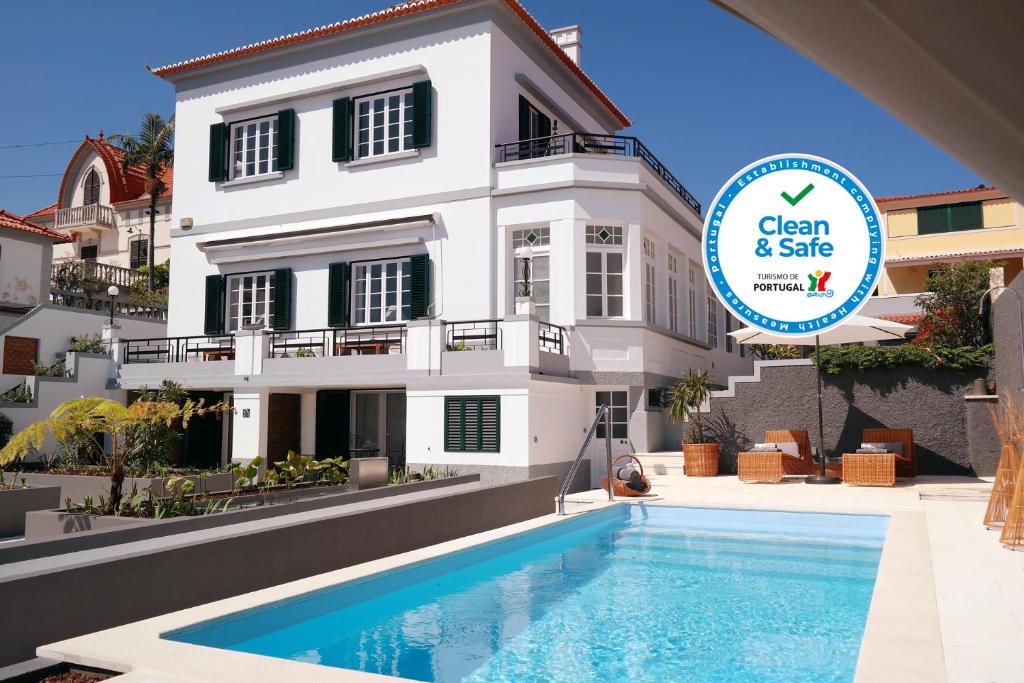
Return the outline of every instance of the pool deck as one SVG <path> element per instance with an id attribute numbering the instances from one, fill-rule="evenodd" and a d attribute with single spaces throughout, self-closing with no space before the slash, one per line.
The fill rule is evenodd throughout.
<path id="1" fill-rule="evenodd" d="M 893 488 L 859 488 L 843 486 L 807 486 L 798 478 L 775 485 L 743 484 L 728 476 L 704 479 L 670 475 L 652 477 L 652 495 L 644 499 L 650 504 L 850 513 L 883 513 L 891 518 L 856 675 L 857 683 L 1021 681 L 1018 654 L 1024 650 L 1024 554 L 1002 549 L 996 531 L 987 531 L 980 525 L 990 484 L 974 479 L 927 476 Z M 203 647 L 159 639 L 160 633 L 342 582 L 389 570 L 557 522 L 561 517 L 549 516 L 107 630 L 40 647 L 38 655 L 128 673 L 113 680 L 128 682 L 181 683 L 188 681 L 381 681 L 398 679 L 257 655 Z M 605 492 L 593 491 L 570 496 L 570 514 L 606 506 Z"/>

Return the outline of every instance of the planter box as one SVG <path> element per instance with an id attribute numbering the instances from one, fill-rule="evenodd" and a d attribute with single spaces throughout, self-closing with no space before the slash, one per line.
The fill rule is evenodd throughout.
<path id="1" fill-rule="evenodd" d="M 101 515 L 73 513 L 68 513 L 58 510 L 31 511 L 25 515 L 25 538 L 30 541 L 58 537 L 66 534 L 105 529 L 111 529 L 138 526 L 158 521 L 147 519 Z"/>
<path id="2" fill-rule="evenodd" d="M 389 459 L 385 457 L 372 457 L 370 458 L 351 458 L 349 466 L 349 475 L 355 490 L 361 490 L 379 487 L 387 485 Z"/>
<path id="3" fill-rule="evenodd" d="M 71 498 L 72 503 L 79 504 L 87 497 L 91 497 L 94 502 L 98 502 L 100 496 L 109 496 L 110 482 L 108 477 L 100 475 L 80 475 L 34 472 L 4 474 L 9 482 L 12 476 L 19 483 L 23 478 L 28 487 L 56 486 L 60 488 L 59 504 L 50 507 L 63 506 L 67 498 Z M 202 493 L 212 493 L 231 490 L 234 482 L 233 473 L 227 472 L 201 477 L 193 475 L 186 477 L 196 482 L 196 491 Z M 166 492 L 166 483 L 170 477 L 147 478 L 143 477 L 129 477 L 124 480 L 123 491 L 129 495 L 134 488 L 140 492 L 152 486 L 154 495 L 163 496 Z"/>
<path id="4" fill-rule="evenodd" d="M 56 486 L 7 489 L 0 489 L 0 538 L 5 537 L 21 536 L 25 534 L 26 520 L 26 514 L 33 511 L 53 509 L 60 504 L 60 488 Z"/>

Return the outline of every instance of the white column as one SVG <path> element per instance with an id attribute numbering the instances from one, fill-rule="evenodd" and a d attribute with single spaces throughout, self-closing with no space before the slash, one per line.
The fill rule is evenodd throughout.
<path id="1" fill-rule="evenodd" d="M 512 271 L 509 270 L 511 258 L 509 252 L 510 246 L 506 225 L 498 225 L 496 232 L 496 259 L 495 268 L 496 280 L 495 294 L 497 299 L 495 308 L 498 318 L 503 318 L 511 313 L 509 303 L 510 297 L 513 287 Z"/>
<path id="2" fill-rule="evenodd" d="M 550 322 L 561 325 L 573 325 L 576 319 L 574 295 L 577 287 L 574 250 L 576 239 L 576 221 L 570 218 L 550 221 Z"/>
<path id="3" fill-rule="evenodd" d="M 432 371 L 440 368 L 441 356 L 445 342 L 445 324 L 443 320 L 418 320 L 407 323 L 405 350 L 408 370 L 427 370 Z"/>
<path id="4" fill-rule="evenodd" d="M 504 363 L 506 367 L 516 367 L 539 368 L 539 348 L 538 339 L 539 327 L 536 315 L 530 314 L 524 314 L 507 317 L 500 322 L 502 345 L 504 353 Z M 525 300 L 522 305 L 528 307 L 532 305 L 532 301 Z"/>
<path id="5" fill-rule="evenodd" d="M 267 437 L 269 390 L 264 389 L 253 392 L 234 392 L 235 413 L 232 418 L 234 421 L 231 460 L 235 463 L 244 464 L 256 457 L 266 458 Z"/>
<path id="6" fill-rule="evenodd" d="M 571 250 L 572 256 L 571 267 L 573 288 L 572 297 L 572 309 L 568 318 L 574 324 L 578 320 L 587 318 L 586 299 L 587 290 L 586 285 L 586 227 L 587 221 L 582 219 L 573 220 Z"/>
<path id="7" fill-rule="evenodd" d="M 630 223 L 627 228 L 625 260 L 625 299 L 626 303 L 625 318 L 631 320 L 643 320 L 643 267 L 644 263 L 643 250 L 643 230 L 640 224 Z"/>
<path id="8" fill-rule="evenodd" d="M 118 376 L 122 354 L 122 345 L 119 339 L 120 325 L 116 320 L 112 323 L 108 320 L 104 325 L 102 331 L 102 341 L 109 351 L 109 356 L 110 360 L 108 372 L 108 379 L 116 383 Z M 70 361 L 65 365 L 68 370 L 73 367 L 73 361 Z"/>
<path id="9" fill-rule="evenodd" d="M 261 330 L 238 330 L 235 335 L 235 353 L 234 370 L 235 374 L 248 377 L 262 374 L 263 359 L 267 356 L 269 341 L 269 337 Z"/>

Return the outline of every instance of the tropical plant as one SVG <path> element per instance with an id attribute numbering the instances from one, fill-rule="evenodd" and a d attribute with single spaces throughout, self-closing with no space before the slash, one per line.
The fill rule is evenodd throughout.
<path id="1" fill-rule="evenodd" d="M 452 467 L 446 466 L 442 467 L 430 465 L 426 465 L 419 473 L 422 480 L 433 480 L 453 477 L 458 476 L 458 471 Z"/>
<path id="2" fill-rule="evenodd" d="M 801 357 L 801 349 L 795 346 L 784 344 L 758 344 L 753 346 L 752 350 L 754 355 L 761 360 L 774 360 L 795 359 Z"/>
<path id="3" fill-rule="evenodd" d="M 392 485 L 408 483 L 410 476 L 408 467 L 393 467 L 389 469 L 388 484 Z"/>
<path id="4" fill-rule="evenodd" d="M 667 403 L 667 412 L 670 419 L 679 423 L 687 420 L 690 426 L 686 436 L 686 442 L 692 444 L 705 443 L 704 431 L 700 408 L 710 397 L 713 387 L 710 374 L 705 370 L 690 369 L 687 374 L 668 390 Z"/>
<path id="5" fill-rule="evenodd" d="M 11 403 L 32 403 L 32 391 L 26 381 L 0 395 L 0 401 Z"/>
<path id="6" fill-rule="evenodd" d="M 60 360 L 51 365 L 48 365 L 37 363 L 35 367 L 35 375 L 45 377 L 65 377 L 65 365 L 63 360 Z"/>
<path id="7" fill-rule="evenodd" d="M 69 341 L 68 351 L 73 352 L 88 353 L 105 354 L 107 351 L 106 345 L 103 341 L 101 335 L 97 334 L 88 334 L 70 338 Z"/>
<path id="8" fill-rule="evenodd" d="M 159 115 L 151 112 L 144 115 L 139 135 L 117 134 L 110 136 L 109 140 L 125 151 L 122 162 L 122 171 L 135 167 L 140 167 L 146 177 L 146 190 L 149 195 L 149 233 L 147 263 L 147 278 L 149 291 L 154 291 L 156 283 L 154 269 L 156 205 L 166 186 L 162 179 L 166 169 L 173 164 L 173 150 L 175 125 L 173 116 L 166 121 Z"/>
<path id="9" fill-rule="evenodd" d="M 995 264 L 991 262 L 964 261 L 950 264 L 940 264 L 930 271 L 924 286 L 925 292 L 917 297 L 915 302 L 924 312 L 914 343 L 921 346 L 954 348 L 967 347 L 982 347 L 988 340 L 988 334 L 985 324 L 977 315 L 978 302 L 989 286 L 989 271 Z"/>
<path id="10" fill-rule="evenodd" d="M 237 463 L 234 464 L 231 470 L 235 477 L 234 488 L 242 490 L 248 490 L 254 488 L 258 483 L 260 468 L 262 461 L 262 457 L 256 457 L 244 465 Z"/>
<path id="11" fill-rule="evenodd" d="M 103 456 L 110 478 L 110 495 L 105 504 L 107 514 L 114 512 L 120 504 L 125 473 L 125 463 L 135 456 L 133 449 L 139 448 L 139 441 L 132 436 L 140 426 L 158 424 L 172 425 L 177 423 L 185 427 L 192 418 L 215 412 L 225 412 L 231 409 L 224 402 L 205 407 L 203 400 L 195 402 L 188 398 L 182 406 L 166 402 L 136 402 L 126 406 L 107 398 L 90 397 L 67 400 L 56 408 L 48 418 L 31 424 L 14 436 L 0 452 L 0 466 L 42 448 L 48 432 L 58 439 L 75 430 L 81 430 L 96 435 L 104 435 L 109 443 L 109 450 L 105 450 Z M 97 447 L 103 449 L 102 445 L 97 438 Z"/>
<path id="12" fill-rule="evenodd" d="M 318 482 L 343 483 L 347 478 L 347 472 L 348 462 L 340 458 L 317 460 L 312 455 L 301 455 L 294 451 L 288 451 L 286 458 L 274 463 L 274 470 L 268 472 L 268 478 L 272 483 L 289 485 L 302 482 Z"/>
<path id="13" fill-rule="evenodd" d="M 0 448 L 7 444 L 11 437 L 13 432 L 13 423 L 9 417 L 2 413 L 0 413 Z"/>

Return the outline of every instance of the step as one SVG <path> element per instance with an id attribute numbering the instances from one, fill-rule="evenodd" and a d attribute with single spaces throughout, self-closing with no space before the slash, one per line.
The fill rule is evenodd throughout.
<path id="1" fill-rule="evenodd" d="M 640 461 L 646 474 L 651 475 L 683 474 L 683 454 L 680 450 L 679 452 L 667 452 L 639 453 L 635 454 Z"/>

